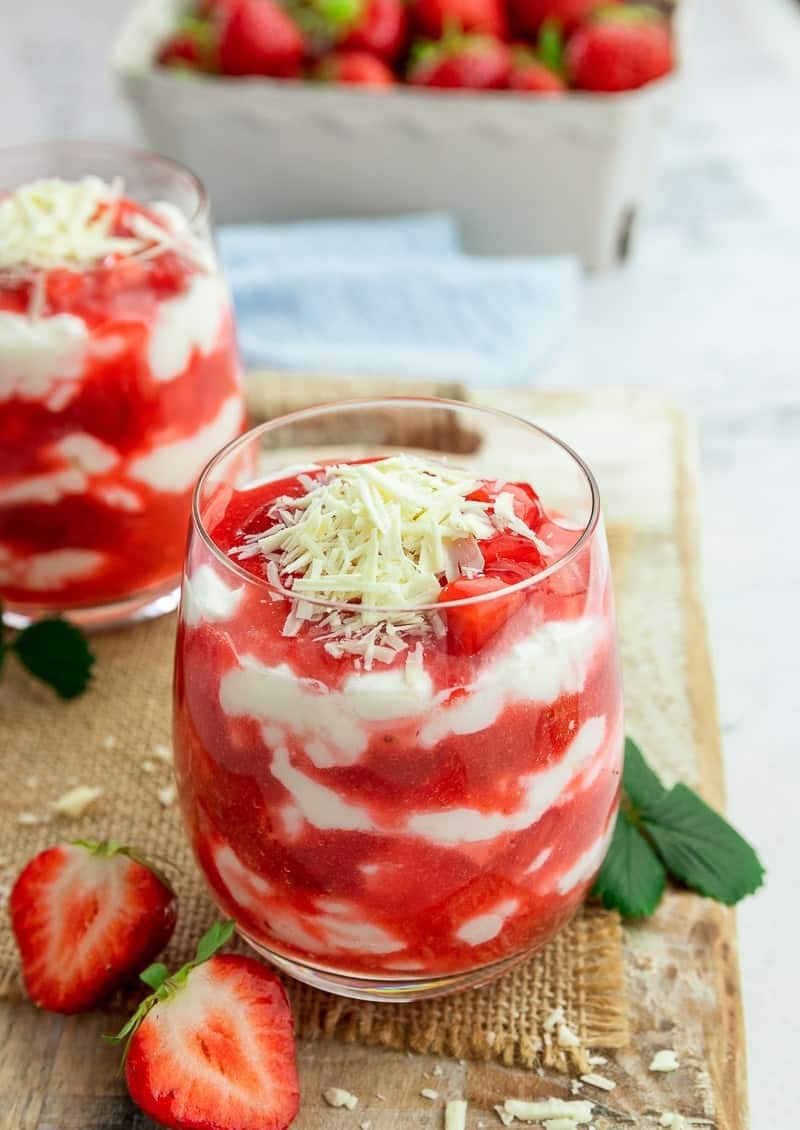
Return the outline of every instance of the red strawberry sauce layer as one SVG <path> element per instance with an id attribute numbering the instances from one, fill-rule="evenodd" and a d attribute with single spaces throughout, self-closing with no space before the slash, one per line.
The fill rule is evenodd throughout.
<path id="1" fill-rule="evenodd" d="M 290 604 L 269 589 L 232 573 L 196 538 L 190 548 L 176 658 L 175 749 L 179 791 L 194 850 L 221 907 L 253 941 L 269 950 L 338 972 L 392 977 L 464 972 L 542 946 L 569 919 L 583 899 L 605 853 L 618 804 L 622 748 L 622 705 L 605 540 L 601 526 L 570 561 L 521 593 L 503 589 L 543 569 L 543 560 L 530 540 L 504 532 L 479 543 L 486 560 L 484 575 L 459 579 L 453 599 L 496 588 L 501 594 L 484 604 L 441 610 L 444 634 L 423 629 L 393 661 L 366 668 L 361 658 L 328 654 L 329 630 L 307 623 L 294 638 L 281 635 Z M 204 517 L 213 541 L 225 553 L 262 528 L 272 499 L 305 490 L 294 478 L 218 495 Z M 515 510 L 553 550 L 550 562 L 562 556 L 580 535 L 546 516 L 530 487 L 501 487 L 515 494 Z M 241 562 L 255 577 L 264 578 L 265 560 L 260 554 Z M 502 485 L 486 482 L 477 497 L 492 501 Z"/>
<path id="2" fill-rule="evenodd" d="M 193 483 L 208 458 L 243 428 L 244 412 L 231 312 L 225 289 L 215 271 L 168 247 L 149 258 L 111 257 L 84 270 L 39 268 L 0 276 L 0 593 L 11 606 L 41 605 L 65 608 L 109 603 L 175 582 L 180 573 Z M 138 212 L 157 222 L 159 217 L 133 202 L 122 200 L 115 234 L 128 235 L 126 217 Z"/>

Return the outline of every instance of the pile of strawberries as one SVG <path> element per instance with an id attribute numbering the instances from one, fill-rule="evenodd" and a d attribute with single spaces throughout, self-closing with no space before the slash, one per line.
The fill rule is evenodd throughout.
<path id="1" fill-rule="evenodd" d="M 481 90 L 505 90 L 552 95 L 571 89 L 612 92 L 635 89 L 672 71 L 674 60 L 670 20 L 658 9 L 611 0 L 198 0 L 193 14 L 185 16 L 159 52 L 157 61 L 165 66 L 227 76 L 261 76 L 382 87 L 403 83 L 422 87 Z"/>

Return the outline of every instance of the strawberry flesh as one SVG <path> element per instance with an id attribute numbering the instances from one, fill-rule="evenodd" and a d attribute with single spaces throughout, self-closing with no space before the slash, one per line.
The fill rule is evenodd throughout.
<path id="1" fill-rule="evenodd" d="M 465 655 L 472 655 L 478 652 L 495 637 L 518 607 L 522 598 L 521 593 L 513 593 L 506 596 L 500 596 L 460 607 L 453 607 L 446 610 L 448 642 L 454 652 Z M 440 603 L 463 600 L 495 593 L 501 593 L 507 586 L 501 578 L 490 576 L 460 577 L 450 582 L 442 588 L 439 598 Z"/>
<path id="2" fill-rule="evenodd" d="M 284 1130 L 296 1116 L 299 1100 L 292 1018 L 285 990 L 274 974 L 253 958 L 225 953 L 192 968 L 184 981 L 166 998 L 155 1003 L 129 1040 L 125 1068 L 126 1080 L 131 1097 L 143 1111 L 161 1125 L 176 1130 Z"/>
<path id="3" fill-rule="evenodd" d="M 23 978 L 28 995 L 39 1008 L 65 1013 L 81 1012 L 96 1006 L 136 976 L 166 946 L 176 923 L 176 899 L 170 888 L 148 866 L 119 851 L 107 855 L 76 843 L 47 849 L 30 861 L 20 874 L 10 896 L 11 925 L 21 954 Z"/>

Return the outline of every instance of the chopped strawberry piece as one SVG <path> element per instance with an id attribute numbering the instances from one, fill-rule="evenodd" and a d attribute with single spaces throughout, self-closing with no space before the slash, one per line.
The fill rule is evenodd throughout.
<path id="1" fill-rule="evenodd" d="M 86 273 L 64 269 L 54 269 L 47 274 L 45 288 L 47 304 L 50 310 L 55 313 L 68 310 L 81 301 L 85 294 L 88 280 Z"/>
<path id="2" fill-rule="evenodd" d="M 94 1007 L 138 974 L 164 947 L 173 933 L 176 917 L 176 897 L 161 876 L 120 845 L 77 842 L 48 849 L 32 859 L 19 875 L 10 897 L 11 924 L 21 955 L 23 977 L 28 994 L 39 1008 L 73 1014 Z"/>
<path id="3" fill-rule="evenodd" d="M 484 557 L 486 574 L 502 576 L 504 580 L 503 571 L 508 569 L 514 578 L 506 583 L 512 583 L 534 574 L 544 568 L 545 562 L 536 545 L 528 538 L 523 535 L 503 533 L 481 542 L 481 551 Z M 518 575 L 513 572 L 519 570 Z"/>
<path id="4" fill-rule="evenodd" d="M 495 637 L 519 605 L 521 594 L 511 594 L 481 601 L 461 607 L 453 607 L 446 610 L 448 638 L 453 650 L 461 654 L 472 655 L 479 651 Z M 472 578 L 463 577 L 446 584 L 440 593 L 439 602 L 459 601 L 501 592 L 508 586 L 497 577 L 479 576 Z"/>
<path id="5" fill-rule="evenodd" d="M 160 1125 L 178 1130 L 286 1130 L 298 1111 L 299 1095 L 292 1018 L 285 990 L 276 975 L 252 957 L 219 953 L 204 960 L 212 927 L 198 947 L 198 959 L 168 978 L 166 970 L 155 965 L 142 977 L 156 991 L 142 1005 L 117 1039 L 129 1038 L 125 1062 L 126 1081 L 132 1100 Z M 217 926 L 217 945 L 225 941 L 231 931 Z"/>
<path id="6" fill-rule="evenodd" d="M 223 12 L 218 52 L 219 69 L 223 74 L 231 76 L 260 75 L 289 78 L 299 76 L 306 49 L 300 30 L 284 9 L 273 0 L 241 0 Z"/>

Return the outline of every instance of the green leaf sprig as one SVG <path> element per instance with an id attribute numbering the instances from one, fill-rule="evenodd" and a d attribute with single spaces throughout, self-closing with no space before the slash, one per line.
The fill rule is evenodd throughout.
<path id="1" fill-rule="evenodd" d="M 153 991 L 141 1003 L 123 1027 L 114 1035 L 107 1035 L 102 1038 L 111 1043 L 127 1042 L 123 1063 L 127 1050 L 127 1043 L 152 1008 L 159 1002 L 173 997 L 185 984 L 192 970 L 210 958 L 230 940 L 235 928 L 234 921 L 214 922 L 200 939 L 194 960 L 185 964 L 174 973 L 170 974 L 167 966 L 160 962 L 153 963 L 140 974 L 140 979 Z"/>
<path id="2" fill-rule="evenodd" d="M 733 905 L 762 886 L 765 871 L 755 851 L 729 823 L 683 783 L 667 790 L 634 741 L 626 738 L 623 778 L 623 801 L 609 850 L 592 890 L 607 908 L 616 908 L 624 917 L 639 918 L 650 916 L 658 906 L 670 877 L 701 894 L 727 905 Z"/>
<path id="3" fill-rule="evenodd" d="M 12 639 L 6 636 L 0 618 L 0 672 L 7 654 L 13 653 L 32 675 L 52 688 L 59 697 L 65 700 L 73 699 L 84 692 L 89 683 L 95 658 L 89 647 L 87 637 L 79 628 L 60 617 L 42 619 L 20 631 Z"/>

